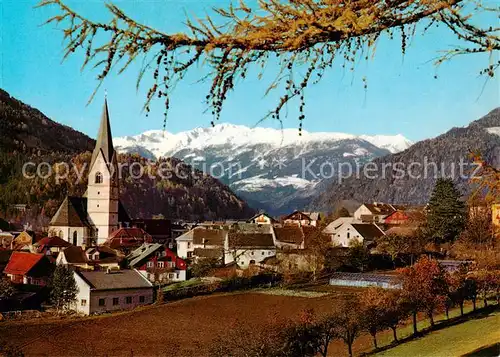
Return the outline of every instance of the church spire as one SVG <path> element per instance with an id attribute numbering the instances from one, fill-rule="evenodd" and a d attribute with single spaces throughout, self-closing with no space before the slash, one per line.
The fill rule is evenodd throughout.
<path id="1" fill-rule="evenodd" d="M 102 151 L 104 159 L 109 166 L 112 162 L 115 153 L 113 146 L 109 116 L 106 96 L 105 98 L 104 105 L 98 134 L 96 140 L 96 145 L 93 153 L 90 167 L 92 167 L 95 161 L 98 156 L 100 151 Z"/>

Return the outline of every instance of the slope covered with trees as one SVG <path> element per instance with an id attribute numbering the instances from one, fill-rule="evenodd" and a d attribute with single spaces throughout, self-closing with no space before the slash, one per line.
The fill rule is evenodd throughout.
<path id="1" fill-rule="evenodd" d="M 7 92 L 0 91 L 0 126 L 1 130 L 0 143 L 0 214 L 9 218 L 14 218 L 19 213 L 10 207 L 15 204 L 27 204 L 31 209 L 28 215 L 30 223 L 40 226 L 46 224 L 66 195 L 82 196 L 86 188 L 86 175 L 95 141 L 81 133 L 52 121 L 39 111 L 9 96 Z M 253 213 L 246 203 L 237 197 L 228 187 L 212 177 L 195 170 L 178 159 L 165 159 L 150 163 L 145 159 L 135 155 L 119 155 L 119 161 L 124 168 L 121 183 L 121 198 L 131 217 L 141 217 L 145 218 L 160 214 L 166 217 L 200 220 L 207 219 L 248 217 Z M 45 179 L 40 177 L 31 179 L 23 176 L 22 167 L 25 162 L 48 162 L 54 172 L 58 166 L 57 163 L 65 162 L 72 168 L 66 177 L 58 181 L 54 174 Z M 134 163 L 149 167 L 140 178 L 133 178 L 138 174 L 130 169 Z M 83 180 L 78 180 L 76 170 L 83 173 Z M 160 174 L 157 170 L 161 167 L 165 167 L 167 172 Z"/>
<path id="2" fill-rule="evenodd" d="M 472 153 L 480 153 L 482 158 L 493 167 L 500 167 L 500 137 L 492 128 L 500 128 L 500 108 L 496 108 L 484 117 L 473 122 L 468 127 L 457 127 L 438 137 L 418 142 L 405 151 L 373 160 L 371 164 L 375 171 L 366 170 L 367 175 L 361 167 L 359 178 L 355 174 L 339 182 L 335 179 L 311 204 L 311 209 L 332 210 L 342 200 L 356 200 L 362 202 L 376 201 L 381 202 L 417 204 L 423 204 L 427 203 L 438 178 L 443 176 L 452 178 L 461 194 L 467 194 L 470 190 L 469 182 L 475 168 L 472 164 Z M 404 169 L 404 175 L 396 169 Z M 463 169 L 461 173 L 461 161 Z"/>

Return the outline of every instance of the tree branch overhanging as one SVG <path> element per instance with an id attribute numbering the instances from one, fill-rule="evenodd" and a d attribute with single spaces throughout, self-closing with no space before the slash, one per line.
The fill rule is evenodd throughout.
<path id="1" fill-rule="evenodd" d="M 149 112 L 150 103 L 156 97 L 165 99 L 165 124 L 170 103 L 169 97 L 175 83 L 183 78 L 186 73 L 201 60 L 210 70 L 209 75 L 201 80 L 211 80 L 212 84 L 206 100 L 215 120 L 219 119 L 224 102 L 238 79 L 245 78 L 250 66 L 265 68 L 266 64 L 277 60 L 280 71 L 265 93 L 280 87 L 284 92 L 275 108 L 265 116 L 279 120 L 285 104 L 297 97 L 300 102 L 299 131 L 301 130 L 305 104 L 304 89 L 320 81 L 327 70 L 333 67 L 335 59 L 341 59 L 352 71 L 357 60 L 369 58 L 370 50 L 374 50 L 378 38 L 385 33 L 392 39 L 397 32 L 401 34 L 401 50 L 404 55 L 409 38 L 415 35 L 417 24 L 427 21 L 424 33 L 431 27 L 443 23 L 466 47 L 459 47 L 446 51 L 435 61 L 438 65 L 458 55 L 496 51 L 500 49 L 499 28 L 483 28 L 473 22 L 477 14 L 487 12 L 500 13 L 500 8 L 489 8 L 474 0 L 289 0 L 285 2 L 278 0 L 260 0 L 258 9 L 250 9 L 242 1 L 235 7 L 213 9 L 218 21 L 213 17 L 186 21 L 187 33 L 167 34 L 137 22 L 129 17 L 114 4 L 109 3 L 105 6 L 113 17 L 109 23 L 94 22 L 73 11 L 61 0 L 42 0 L 38 6 L 56 6 L 61 13 L 46 22 L 62 25 L 66 44 L 65 58 L 78 50 L 85 52 L 82 69 L 91 64 L 101 72 L 96 79 L 101 83 L 115 66 L 120 66 L 118 73 L 123 72 L 135 59 L 150 57 L 139 72 L 138 84 L 146 73 L 152 72 L 154 81 L 147 94 L 144 109 Z M 480 74 L 493 77 L 500 61 L 488 65 Z"/>

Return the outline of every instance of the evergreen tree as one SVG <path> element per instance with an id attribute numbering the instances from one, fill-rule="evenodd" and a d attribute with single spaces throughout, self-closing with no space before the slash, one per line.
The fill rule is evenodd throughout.
<path id="1" fill-rule="evenodd" d="M 465 227 L 466 221 L 466 213 L 465 204 L 460 199 L 461 196 L 451 179 L 446 179 L 440 178 L 437 181 L 429 202 L 427 216 L 427 233 L 433 238 L 437 238 L 443 241 L 451 241 L 455 240 Z"/>
<path id="2" fill-rule="evenodd" d="M 58 265 L 55 270 L 52 278 L 51 285 L 51 299 L 58 311 L 67 308 L 72 302 L 76 301 L 76 297 L 78 290 L 72 271 L 67 267 L 63 265 Z"/>

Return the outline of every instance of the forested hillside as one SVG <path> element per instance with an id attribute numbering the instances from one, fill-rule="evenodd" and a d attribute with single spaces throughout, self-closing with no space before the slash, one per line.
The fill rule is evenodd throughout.
<path id="1" fill-rule="evenodd" d="M 467 194 L 469 187 L 468 182 L 474 168 L 471 164 L 471 153 L 479 153 L 488 162 L 495 166 L 500 168 L 500 108 L 496 108 L 481 119 L 475 121 L 466 127 L 457 127 L 438 137 L 418 142 L 405 151 L 375 159 L 370 167 L 376 167 L 377 171 L 369 172 L 369 175 L 364 175 L 362 170 L 359 178 L 353 176 L 342 181 L 332 182 L 310 205 L 311 209 L 331 210 L 340 200 L 355 200 L 363 202 L 376 201 L 394 203 L 422 204 L 428 201 L 437 177 L 442 176 L 452 177 L 463 194 Z M 402 175 L 394 170 L 404 168 L 406 172 Z M 461 176 L 461 164 L 464 168 Z M 438 171 L 434 168 L 436 163 Z"/>
<path id="2" fill-rule="evenodd" d="M 28 220 L 38 226 L 46 224 L 66 195 L 82 195 L 86 187 L 86 179 L 79 182 L 73 169 L 69 177 L 57 183 L 55 175 L 44 179 L 40 178 L 30 179 L 23 176 L 22 169 L 24 162 L 47 162 L 55 169 L 57 162 L 64 162 L 79 169 L 88 168 L 90 153 L 94 145 L 94 140 L 79 132 L 51 120 L 39 111 L 9 96 L 7 92 L 0 90 L 0 214 L 8 218 L 27 219 L 11 208 L 15 204 L 29 204 Z M 163 159 L 150 165 L 152 172 L 163 162 L 168 167 L 178 170 L 162 177 L 146 174 L 142 178 L 134 179 L 129 175 L 128 169 L 124 170 L 124 175 L 121 181 L 121 196 L 125 206 L 131 216 L 147 218 L 162 213 L 165 217 L 202 220 L 231 217 L 237 218 L 249 216 L 254 212 L 226 186 L 215 179 L 194 170 L 189 166 L 176 159 Z M 127 166 L 134 162 L 146 165 L 146 160 L 136 155 L 119 155 L 119 161 Z"/>

